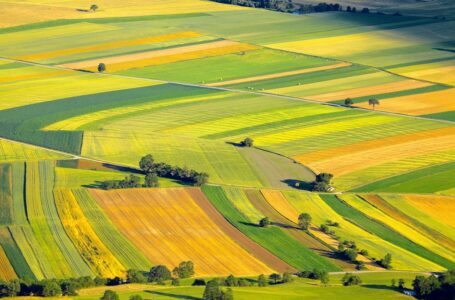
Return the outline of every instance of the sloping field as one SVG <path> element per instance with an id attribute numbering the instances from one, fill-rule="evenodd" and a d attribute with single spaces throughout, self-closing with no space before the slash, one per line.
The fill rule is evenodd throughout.
<path id="1" fill-rule="evenodd" d="M 22 161 L 24 160 L 33 161 L 37 160 L 54 159 L 62 159 L 68 157 L 63 154 L 56 153 L 39 148 L 3 139 L 0 138 L 0 162 Z"/>
<path id="2" fill-rule="evenodd" d="M 16 279 L 17 277 L 16 273 L 11 265 L 9 260 L 6 254 L 1 246 L 0 247 L 0 280 L 8 280 Z"/>
<path id="3" fill-rule="evenodd" d="M 452 227 L 455 227 L 455 221 L 453 217 L 453 206 L 455 203 L 453 197 L 436 196 L 418 195 L 408 195 L 403 198 L 407 201 L 406 202 L 437 220 L 446 224 Z"/>
<path id="4" fill-rule="evenodd" d="M 114 256 L 110 250 L 103 244 L 90 225 L 83 213 L 72 191 L 68 189 L 56 189 L 54 192 L 55 201 L 61 221 L 68 235 L 71 239 L 84 260 L 89 266 L 95 274 L 103 277 L 112 278 L 116 276 L 124 276 L 126 269 Z"/>
<path id="5" fill-rule="evenodd" d="M 16 274 L 20 277 L 28 276 L 30 278 L 36 278 L 35 275 L 30 268 L 22 253 L 17 244 L 13 238 L 10 230 L 6 227 L 0 227 L 0 244 Z"/>
<path id="6" fill-rule="evenodd" d="M 168 265 L 171 269 L 176 266 L 182 261 L 191 260 L 195 265 L 195 270 L 198 275 L 233 274 L 239 275 L 269 273 L 271 269 L 249 254 L 238 245 L 217 226 L 209 218 L 193 199 L 200 196 L 200 191 L 190 189 L 176 188 L 172 189 L 148 190 L 149 189 L 104 192 L 96 190 L 90 191 L 100 205 L 118 229 L 134 243 L 151 262 Z"/>
<path id="7" fill-rule="evenodd" d="M 328 270 L 338 270 L 339 268 L 328 261 L 320 257 L 281 229 L 275 226 L 264 228 L 259 227 L 254 221 L 245 216 L 247 214 L 255 216 L 262 219 L 263 215 L 258 210 L 246 201 L 250 201 L 246 197 L 238 198 L 228 198 L 221 187 L 206 186 L 202 189 L 212 203 L 223 215 L 228 221 L 250 238 L 296 269 L 309 269 L 316 268 Z M 244 213 L 245 207 L 250 211 Z"/>
<path id="8" fill-rule="evenodd" d="M 420 79 L 429 81 L 438 82 L 454 86 L 455 84 L 455 60 L 445 60 L 443 61 L 434 63 L 420 64 L 390 69 L 392 72 L 403 75 L 408 77 Z"/>
<path id="9" fill-rule="evenodd" d="M 100 60 L 107 65 L 107 71 L 113 72 L 125 70 L 133 68 L 139 68 L 152 65 L 156 65 L 180 61 L 227 54 L 231 53 L 242 52 L 256 49 L 256 46 L 225 40 L 208 43 L 177 47 L 164 50 L 157 50 L 146 52 L 142 52 L 135 54 L 102 58 L 99 59 L 66 64 L 60 65 L 67 68 L 77 69 L 96 70 Z"/>

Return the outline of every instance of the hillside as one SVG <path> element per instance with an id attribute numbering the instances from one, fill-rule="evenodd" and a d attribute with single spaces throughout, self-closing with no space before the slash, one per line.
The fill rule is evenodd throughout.
<path id="1" fill-rule="evenodd" d="M 299 277 L 294 283 L 265 287 L 235 287 L 235 299 L 286 297 L 283 299 L 362 297 L 372 299 L 407 299 L 396 286 L 390 287 L 391 280 L 406 277 L 407 289 L 415 275 L 455 270 L 455 43 L 455 24 L 450 12 L 455 9 L 450 1 L 337 1 L 344 6 L 370 7 L 370 13 L 335 11 L 301 15 L 200 0 L 146 1 L 139 0 L 90 2 L 84 1 L 0 1 L 0 56 L 0 298 L 3 281 L 20 280 L 25 286 L 79 278 L 109 279 L 108 284 L 130 282 L 131 270 L 149 276 L 151 267 L 164 266 L 171 271 L 189 260 L 194 266 L 194 274 L 182 277 L 182 287 L 170 287 L 170 278 L 145 285 L 118 285 L 122 300 L 136 293 L 158 299 L 201 299 L 202 287 L 190 287 L 193 279 L 234 275 L 256 286 L 260 274 L 321 272 L 332 279 L 330 284 Z M 79 286 L 81 300 L 98 299 L 105 290 L 93 283 Z M 344 288 L 339 283 L 344 272 L 357 272 L 365 280 L 360 287 Z M 14 296 L 41 295 L 40 290 Z M 310 221 L 302 223 L 302 214 L 310 214 Z M 328 287 L 317 293 L 318 285 Z"/>

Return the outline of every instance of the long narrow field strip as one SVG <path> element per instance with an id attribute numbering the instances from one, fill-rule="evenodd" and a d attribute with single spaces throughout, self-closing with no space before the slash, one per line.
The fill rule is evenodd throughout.
<path id="1" fill-rule="evenodd" d="M 272 270 L 249 254 L 238 245 L 219 228 L 215 225 L 193 199 L 193 195 L 189 190 L 182 188 L 173 188 L 171 189 L 151 189 L 116 191 L 89 190 L 100 205 L 120 231 L 134 243 L 152 262 L 166 265 L 172 269 L 182 261 L 191 260 L 195 265 L 197 275 L 234 274 L 241 275 L 266 273 Z"/>
<path id="2" fill-rule="evenodd" d="M 405 80 L 401 81 L 389 83 L 380 85 L 364 87 L 353 89 L 344 90 L 337 92 L 327 93 L 316 95 L 309 96 L 306 98 L 313 100 L 326 102 L 327 101 L 343 100 L 347 98 L 353 98 L 365 96 L 396 92 L 415 89 L 420 88 L 427 87 L 432 85 L 431 83 L 418 81 L 414 80 Z"/>
<path id="3" fill-rule="evenodd" d="M 126 40 L 102 43 L 93 45 L 71 48 L 38 53 L 19 56 L 14 58 L 21 60 L 26 60 L 30 61 L 46 59 L 61 56 L 65 56 L 87 52 L 112 49 L 131 46 L 145 44 L 149 44 L 153 43 L 169 41 L 200 36 L 201 34 L 194 32 L 189 31 L 187 32 L 179 32 L 148 37 Z"/>
<path id="4" fill-rule="evenodd" d="M 447 248 L 432 240 L 425 235 L 418 232 L 411 226 L 404 224 L 399 220 L 395 219 L 361 198 L 353 195 L 345 196 L 344 195 L 339 197 L 349 205 L 358 210 L 372 219 L 382 223 L 413 242 L 438 255 L 445 258 L 450 261 L 455 261 L 454 256 L 455 252 Z M 442 259 L 438 262 L 441 263 Z"/>
<path id="5" fill-rule="evenodd" d="M 416 208 L 429 215 L 435 219 L 448 225 L 455 228 L 454 208 L 455 202 L 453 197 L 438 196 L 418 195 L 407 195 L 403 197 L 407 202 Z"/>
<path id="6" fill-rule="evenodd" d="M 449 136 L 455 134 L 455 128 L 451 127 L 444 127 L 435 129 L 418 131 L 406 134 L 401 134 L 398 132 L 391 136 L 383 138 L 379 138 L 371 140 L 361 141 L 362 142 L 348 144 L 340 147 L 328 147 L 322 150 L 306 153 L 303 155 L 293 156 L 294 159 L 305 164 L 313 164 L 334 159 L 341 156 L 351 155 L 357 152 L 361 152 L 373 149 L 378 149 L 390 146 L 391 145 L 398 145 L 403 143 L 428 139 L 445 136 Z"/>
<path id="7" fill-rule="evenodd" d="M 152 65 L 156 65 L 179 61 L 220 55 L 257 49 L 257 46 L 249 45 L 227 40 L 221 40 L 223 41 L 218 41 L 201 44 L 185 46 L 162 50 L 157 50 L 132 54 L 117 56 L 66 64 L 60 65 L 64 67 L 76 69 L 87 69 L 92 70 L 101 60 L 107 65 L 107 71 L 114 72 L 133 68 L 137 68 Z"/>
<path id="8" fill-rule="evenodd" d="M 405 96 L 396 98 L 391 98 L 380 101 L 380 105 L 376 109 L 383 111 L 407 114 L 412 115 L 420 115 L 433 114 L 455 110 L 455 101 L 452 100 L 455 98 L 455 88 L 451 89 L 421 94 Z M 362 103 L 356 104 L 356 106 L 364 108 L 369 108 L 368 102 Z"/>
<path id="9" fill-rule="evenodd" d="M 310 73 L 314 72 L 334 69 L 346 67 L 351 66 L 351 63 L 342 62 L 340 63 L 330 65 L 311 68 L 307 68 L 299 70 L 289 71 L 259 76 L 256 76 L 231 80 L 207 84 L 207 86 L 211 86 L 213 87 L 229 85 L 243 83 L 256 81 L 270 79 L 285 77 L 295 75 Z"/>
<path id="10" fill-rule="evenodd" d="M 67 233 L 83 258 L 93 271 L 93 272 L 99 276 L 111 278 L 117 276 L 124 276 L 126 270 L 103 243 L 96 234 L 84 215 L 72 191 L 68 189 L 55 189 L 54 194 L 55 200 L 59 215 L 63 225 Z"/>
<path id="11" fill-rule="evenodd" d="M 308 269 L 317 268 L 327 270 L 338 270 L 339 268 L 330 262 L 323 259 L 317 255 L 291 236 L 277 227 L 273 226 L 266 228 L 259 227 L 249 219 L 233 205 L 235 198 L 229 200 L 221 187 L 205 186 L 202 189 L 212 203 L 224 216 L 227 220 L 246 235 L 294 268 L 299 269 Z M 262 213 L 258 211 L 258 214 Z"/>
<path id="12" fill-rule="evenodd" d="M 421 223 L 419 219 L 411 218 L 408 214 L 404 213 L 398 209 L 388 203 L 385 199 L 390 198 L 393 200 L 398 201 L 404 202 L 401 197 L 401 195 L 385 195 L 367 194 L 363 194 L 359 196 L 368 202 L 373 206 L 395 220 L 404 224 L 419 232 L 421 234 L 453 252 L 455 252 L 455 240 L 448 237 L 449 236 L 454 235 L 450 232 L 442 231 L 435 230 Z M 436 223 L 438 223 L 436 219 Z"/>
<path id="13" fill-rule="evenodd" d="M 395 68 L 389 69 L 389 71 L 409 77 L 419 79 L 442 83 L 450 85 L 455 85 L 455 60 L 445 60 L 441 62 L 422 64 L 417 64 L 409 66 Z"/>
<path id="14" fill-rule="evenodd" d="M 56 77 L 60 75 L 64 75 L 68 72 L 63 70 L 61 71 L 45 72 L 26 74 L 18 75 L 14 76 L 10 76 L 0 77 L 0 83 L 4 84 L 5 83 L 24 80 L 33 80 L 51 77 Z"/>
<path id="15" fill-rule="evenodd" d="M 23 254 L 14 240 L 10 231 L 7 227 L 0 227 L 0 244 L 2 249 L 5 253 L 16 274 L 21 278 L 27 276 L 30 278 L 35 279 L 36 277 L 30 268 L 30 267 L 25 259 Z"/>
<path id="16" fill-rule="evenodd" d="M 53 152 L 49 151 L 29 145 L 25 145 L 17 142 L 10 141 L 0 138 L 0 162 L 8 162 L 21 161 L 28 160 L 26 161 L 45 160 L 63 159 L 70 157 L 63 154 Z"/>
<path id="17" fill-rule="evenodd" d="M 7 281 L 18 278 L 6 254 L 0 244 L 0 280 L 7 280 Z"/>
<path id="18" fill-rule="evenodd" d="M 13 181 L 12 174 L 12 166 L 8 164 L 2 164 L 0 167 L 0 225 L 10 225 L 13 221 L 13 192 L 12 179 Z"/>
<path id="19" fill-rule="evenodd" d="M 118 260 L 128 269 L 147 270 L 153 265 L 142 253 L 117 230 L 115 226 L 108 218 L 97 204 L 90 194 L 86 189 L 73 189 L 72 191 L 78 202 L 84 214 L 95 232 L 101 240 L 109 249 Z"/>

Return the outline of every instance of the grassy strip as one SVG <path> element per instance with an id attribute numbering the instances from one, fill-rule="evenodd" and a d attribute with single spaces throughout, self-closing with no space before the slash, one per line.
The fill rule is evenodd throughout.
<path id="1" fill-rule="evenodd" d="M 96 202 L 85 189 L 74 189 L 73 192 L 84 214 L 97 235 L 101 240 L 122 264 L 129 269 L 148 270 L 153 265 L 143 254 L 120 233 L 96 203 Z"/>
<path id="2" fill-rule="evenodd" d="M 12 168 L 10 164 L 2 164 L 0 167 L 0 225 L 10 225 L 12 222 L 12 209 L 13 201 L 12 196 L 13 198 L 12 191 Z"/>
<path id="3" fill-rule="evenodd" d="M 427 259 L 444 267 L 450 269 L 455 267 L 455 263 L 436 254 L 419 245 L 418 245 L 379 222 L 373 220 L 359 211 L 348 205 L 343 201 L 337 198 L 335 195 L 321 194 L 320 196 L 329 206 L 346 219 L 352 222 L 370 232 L 377 235 L 383 239 L 424 258 Z"/>
<path id="4" fill-rule="evenodd" d="M 36 279 L 35 275 L 30 268 L 18 246 L 14 240 L 8 228 L 2 227 L 0 230 L 0 244 L 14 269 L 17 275 L 22 278 L 27 277 L 32 279 Z"/>
<path id="5" fill-rule="evenodd" d="M 446 120 L 451 121 L 455 121 L 455 109 L 454 111 L 450 111 L 439 113 L 433 114 L 423 115 L 421 116 L 426 117 L 436 119 Z"/>
<path id="6" fill-rule="evenodd" d="M 328 262 L 324 261 L 316 254 L 295 240 L 285 233 L 280 228 L 274 227 L 262 228 L 254 224 L 234 207 L 221 188 L 213 186 L 204 186 L 202 190 L 215 207 L 221 212 L 228 221 L 249 237 L 286 262 L 298 269 L 305 270 L 316 268 L 329 271 L 335 271 L 339 269 Z"/>
<path id="7" fill-rule="evenodd" d="M 455 162 L 453 162 L 430 167 L 378 181 L 352 190 L 354 192 L 371 192 L 375 191 L 380 192 L 401 192 L 424 193 L 433 193 L 435 192 L 449 189 L 455 186 L 455 185 L 452 179 L 455 175 Z"/>

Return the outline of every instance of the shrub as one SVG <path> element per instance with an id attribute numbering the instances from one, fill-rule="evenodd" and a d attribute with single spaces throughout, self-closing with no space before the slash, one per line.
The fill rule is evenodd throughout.
<path id="1" fill-rule="evenodd" d="M 350 273 L 346 273 L 341 280 L 343 285 L 346 286 L 358 285 L 362 282 L 359 276 Z"/>

